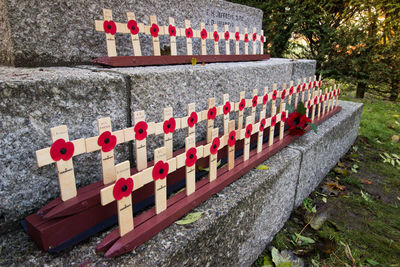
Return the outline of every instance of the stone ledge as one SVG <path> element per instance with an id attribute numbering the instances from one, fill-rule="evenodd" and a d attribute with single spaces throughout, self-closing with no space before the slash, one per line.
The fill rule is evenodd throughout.
<path id="1" fill-rule="evenodd" d="M 333 157 L 327 157 L 330 161 L 337 161 L 345 150 L 351 145 L 358 130 L 362 104 L 340 101 L 342 111 L 325 122 L 319 128 L 319 134 L 308 133 L 286 148 L 279 152 L 264 163 L 271 168 L 267 171 L 254 169 L 215 195 L 195 209 L 204 213 L 202 218 L 195 223 L 185 226 L 173 225 L 164 230 L 132 252 L 113 259 L 106 259 L 101 255 L 95 254 L 95 245 L 105 237 L 106 233 L 99 234 L 61 254 L 53 255 L 41 252 L 22 230 L 16 231 L 0 237 L 4 245 L 0 251 L 0 265 L 21 264 L 21 265 L 34 264 L 67 265 L 84 263 L 96 265 L 119 265 L 123 266 L 140 265 L 174 266 L 181 265 L 219 265 L 250 266 L 261 252 L 283 225 L 288 218 L 295 205 L 295 199 L 300 198 L 299 193 L 304 182 L 308 186 L 315 186 L 301 178 L 301 171 L 307 166 L 314 166 L 314 170 L 320 167 L 322 161 L 306 160 L 308 151 L 313 151 L 316 158 L 326 156 L 323 151 L 317 148 L 327 145 Z M 320 181 L 323 172 L 314 172 L 313 181 Z M 329 146 L 329 142 L 333 142 L 336 146 Z M 310 192 L 314 189 L 309 187 Z M 297 198 L 295 193 L 297 187 Z"/>

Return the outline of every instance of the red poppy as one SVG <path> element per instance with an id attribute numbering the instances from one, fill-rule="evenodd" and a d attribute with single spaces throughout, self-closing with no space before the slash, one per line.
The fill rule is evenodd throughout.
<path id="1" fill-rule="evenodd" d="M 206 39 L 208 34 L 207 33 L 206 29 L 202 29 L 201 33 L 201 37 L 203 40 Z"/>
<path id="2" fill-rule="evenodd" d="M 281 115 L 281 121 L 284 122 L 286 121 L 286 113 L 284 110 Z"/>
<path id="3" fill-rule="evenodd" d="M 253 41 L 256 41 L 257 37 L 257 34 L 255 33 L 254 32 L 252 37 Z"/>
<path id="4" fill-rule="evenodd" d="M 137 26 L 137 22 L 134 20 L 129 20 L 127 24 L 128 29 L 130 30 L 131 34 L 135 35 L 139 33 L 139 27 Z"/>
<path id="5" fill-rule="evenodd" d="M 111 132 L 110 131 L 106 131 L 102 133 L 98 138 L 97 144 L 100 146 L 103 152 L 107 152 L 111 151 L 115 147 L 117 140 L 116 136 L 111 134 Z"/>
<path id="6" fill-rule="evenodd" d="M 229 133 L 228 144 L 230 147 L 234 146 L 236 141 L 236 131 L 234 130 Z"/>
<path id="7" fill-rule="evenodd" d="M 289 95 L 292 95 L 294 92 L 294 88 L 292 85 L 289 90 Z"/>
<path id="8" fill-rule="evenodd" d="M 317 82 L 315 80 L 313 83 L 313 88 L 315 88 L 317 84 Z"/>
<path id="9" fill-rule="evenodd" d="M 320 88 L 322 84 L 322 83 L 321 79 L 318 83 L 318 87 Z"/>
<path id="10" fill-rule="evenodd" d="M 336 92 L 338 91 L 334 90 L 333 92 L 333 96 L 336 96 Z"/>
<path id="11" fill-rule="evenodd" d="M 260 119 L 260 125 L 259 129 L 261 132 L 264 131 L 265 126 L 266 122 L 266 120 L 264 117 L 261 121 Z"/>
<path id="12" fill-rule="evenodd" d="M 224 34 L 224 37 L 226 41 L 228 41 L 230 36 L 229 30 L 228 32 L 227 30 Z"/>
<path id="13" fill-rule="evenodd" d="M 186 29 L 185 32 L 187 38 L 193 38 L 193 31 L 190 27 Z"/>
<path id="14" fill-rule="evenodd" d="M 214 37 L 215 42 L 218 42 L 219 40 L 219 35 L 217 31 L 214 31 L 213 35 Z"/>
<path id="15" fill-rule="evenodd" d="M 192 166 L 196 163 L 197 159 L 197 151 L 195 147 L 191 147 L 186 153 L 186 157 L 185 164 L 187 167 L 191 167 Z"/>
<path id="16" fill-rule="evenodd" d="M 132 192 L 133 191 L 134 183 L 132 178 L 126 178 L 128 179 L 123 178 L 119 178 L 115 184 L 114 183 L 113 191 L 113 195 L 115 200 L 120 200 L 124 197 L 128 197 Z"/>
<path id="17" fill-rule="evenodd" d="M 277 96 L 277 92 L 278 94 L 277 90 L 274 90 L 272 96 L 272 100 L 276 100 Z"/>
<path id="18" fill-rule="evenodd" d="M 263 104 L 265 105 L 267 103 L 268 99 L 268 93 L 266 93 L 263 98 Z"/>
<path id="19" fill-rule="evenodd" d="M 324 97 L 324 101 L 327 101 L 327 94 L 325 94 Z"/>
<path id="20" fill-rule="evenodd" d="M 261 35 L 260 38 L 261 43 L 264 43 L 264 36 Z"/>
<path id="21" fill-rule="evenodd" d="M 286 94 L 286 90 L 284 88 L 281 93 L 281 99 L 285 99 Z"/>
<path id="22" fill-rule="evenodd" d="M 317 95 L 314 99 L 314 105 L 317 105 L 318 103 L 318 99 Z"/>
<path id="23" fill-rule="evenodd" d="M 238 31 L 237 33 L 236 31 L 235 36 L 236 41 L 239 41 L 240 39 L 240 35 Z"/>
<path id="24" fill-rule="evenodd" d="M 254 107 L 258 106 L 257 105 L 258 96 L 255 95 L 252 100 L 252 106 Z"/>
<path id="25" fill-rule="evenodd" d="M 272 127 L 276 125 L 276 115 L 274 115 L 271 119 L 271 125 Z"/>
<path id="26" fill-rule="evenodd" d="M 218 149 L 220 145 L 220 141 L 219 137 L 217 137 L 213 139 L 212 144 L 210 147 L 210 153 L 214 155 L 218 152 Z"/>
<path id="27" fill-rule="evenodd" d="M 169 120 L 164 121 L 163 125 L 163 129 L 165 134 L 172 133 L 174 132 L 176 126 L 176 122 L 174 118 L 170 118 Z"/>
<path id="28" fill-rule="evenodd" d="M 301 85 L 299 84 L 296 89 L 296 93 L 299 93 L 301 89 Z"/>
<path id="29" fill-rule="evenodd" d="M 239 106 L 239 111 L 243 111 L 244 107 L 245 109 L 246 103 L 246 102 L 244 98 L 240 101 Z"/>
<path id="30" fill-rule="evenodd" d="M 307 103 L 307 108 L 310 109 L 311 107 L 311 101 L 310 99 Z"/>
<path id="31" fill-rule="evenodd" d="M 114 21 L 110 20 L 111 21 L 104 21 L 103 24 L 103 28 L 105 32 L 110 34 L 115 35 L 116 31 L 116 25 Z"/>
<path id="32" fill-rule="evenodd" d="M 249 41 L 247 32 L 244 37 L 244 41 L 247 42 Z"/>
<path id="33" fill-rule="evenodd" d="M 145 139 L 147 136 L 147 132 L 148 126 L 146 122 L 142 121 L 141 121 L 137 123 L 136 124 L 134 128 L 135 134 L 135 139 L 140 141 L 141 140 Z"/>
<path id="34" fill-rule="evenodd" d="M 308 87 L 308 89 L 311 89 L 312 87 L 312 82 L 310 80 Z"/>
<path id="35" fill-rule="evenodd" d="M 227 101 L 223 107 L 223 112 L 226 116 L 231 110 L 231 105 L 229 101 Z"/>
<path id="36" fill-rule="evenodd" d="M 302 118 L 304 117 L 308 118 L 304 115 L 295 111 L 291 113 L 290 113 L 288 118 L 286 122 L 289 128 L 289 130 L 292 130 L 296 128 L 305 128 L 306 125 L 305 125 L 307 121 Z"/>
<path id="37" fill-rule="evenodd" d="M 154 166 L 152 172 L 152 176 L 154 180 L 162 179 L 166 178 L 167 175 L 169 170 L 169 164 L 160 160 Z"/>
<path id="38" fill-rule="evenodd" d="M 340 88 L 338 88 L 337 91 L 337 95 L 341 94 L 340 93 Z"/>
<path id="39" fill-rule="evenodd" d="M 216 116 L 217 112 L 217 111 L 216 107 L 213 107 L 209 109 L 208 112 L 207 116 L 208 120 L 214 120 Z"/>
<path id="40" fill-rule="evenodd" d="M 245 134 L 245 138 L 250 138 L 252 133 L 253 128 L 252 125 L 253 124 L 248 124 L 250 125 L 247 125 Z"/>
<path id="41" fill-rule="evenodd" d="M 304 92 L 306 88 L 306 83 L 304 83 L 302 87 L 302 91 Z"/>
<path id="42" fill-rule="evenodd" d="M 198 121 L 198 117 L 196 112 L 192 112 L 190 116 L 188 118 L 187 122 L 189 127 L 193 127 Z"/>
<path id="43" fill-rule="evenodd" d="M 174 26 L 170 25 L 169 24 L 168 31 L 170 36 L 176 36 L 176 28 Z"/>
<path id="44" fill-rule="evenodd" d="M 329 99 L 333 98 L 332 97 L 332 92 L 330 92 L 329 95 Z"/>
<path id="45" fill-rule="evenodd" d="M 320 104 L 323 100 L 323 98 L 322 94 L 319 98 L 319 102 Z"/>
<path id="46" fill-rule="evenodd" d="M 50 151 L 51 158 L 55 161 L 63 160 L 65 161 L 70 160 L 74 153 L 74 144 L 71 142 L 67 142 L 66 143 L 64 139 L 57 139 L 52 145 Z"/>
<path id="47" fill-rule="evenodd" d="M 158 25 L 153 23 L 150 29 L 150 32 L 153 37 L 158 37 L 159 28 Z"/>

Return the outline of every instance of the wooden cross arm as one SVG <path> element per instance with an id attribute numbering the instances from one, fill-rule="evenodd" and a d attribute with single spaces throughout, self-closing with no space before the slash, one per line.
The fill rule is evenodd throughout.
<path id="1" fill-rule="evenodd" d="M 181 123 L 180 127 L 183 128 L 189 127 L 188 126 L 187 121 L 189 117 L 190 116 L 185 116 L 187 117 L 184 117 L 180 119 Z M 201 120 L 202 113 L 200 112 L 196 112 L 196 113 L 198 117 L 198 122 L 202 121 Z"/>
<path id="2" fill-rule="evenodd" d="M 134 126 L 132 127 L 130 127 L 123 130 L 124 132 L 124 134 L 125 142 L 130 141 L 135 139 L 135 135 Z M 154 122 L 148 122 L 147 124 L 148 126 L 147 131 L 147 135 L 151 135 L 156 133 L 156 123 Z"/>
<path id="3" fill-rule="evenodd" d="M 164 120 L 163 122 L 155 123 L 154 128 L 154 134 L 156 135 L 163 134 L 164 132 L 163 128 Z M 176 125 L 175 130 L 180 129 L 185 127 L 182 127 L 181 122 L 183 118 L 174 118 L 176 123 Z"/>
<path id="4" fill-rule="evenodd" d="M 99 136 L 94 136 L 96 137 L 91 137 L 86 139 L 86 151 L 87 153 L 92 152 L 98 150 L 99 150 L 102 148 L 97 144 Z M 117 143 L 115 144 L 119 144 L 125 142 L 124 134 L 124 130 L 118 130 L 120 131 L 116 131 L 112 132 L 112 135 L 115 135 L 117 139 Z"/>
<path id="5" fill-rule="evenodd" d="M 116 26 L 116 32 L 120 33 L 127 34 L 131 33 L 129 28 L 127 27 L 127 23 L 123 23 L 115 22 Z M 104 20 L 95 20 L 95 30 L 100 32 L 104 32 L 104 26 L 103 28 Z M 145 28 L 146 26 L 142 23 L 137 23 L 137 25 L 139 28 L 139 33 L 144 33 L 150 34 L 150 31 L 146 32 L 145 32 Z M 149 27 L 148 25 L 147 27 Z M 161 30 L 160 31 L 161 33 Z"/>
<path id="6" fill-rule="evenodd" d="M 36 157 L 38 165 L 38 167 L 40 167 L 56 162 L 51 158 L 50 151 L 51 147 L 50 147 L 42 149 L 36 151 Z M 74 156 L 82 154 L 86 152 L 85 140 L 86 139 L 83 138 L 72 141 L 71 141 L 74 145 L 74 152 L 73 156 Z"/>
<path id="7" fill-rule="evenodd" d="M 113 194 L 113 192 L 114 184 L 113 184 L 101 189 L 100 193 L 101 201 L 102 206 L 104 206 L 114 201 L 115 200 Z"/>

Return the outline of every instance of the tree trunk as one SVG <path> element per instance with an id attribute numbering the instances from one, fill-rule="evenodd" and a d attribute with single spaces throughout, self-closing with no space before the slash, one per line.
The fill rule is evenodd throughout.
<path id="1" fill-rule="evenodd" d="M 357 84 L 356 94 L 356 98 L 362 98 L 360 99 L 364 98 L 365 94 L 365 93 L 367 90 L 367 84 L 365 82 L 359 81 Z"/>

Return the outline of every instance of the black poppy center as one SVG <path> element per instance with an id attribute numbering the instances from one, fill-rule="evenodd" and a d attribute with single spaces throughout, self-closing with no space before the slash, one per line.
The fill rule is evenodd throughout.
<path id="1" fill-rule="evenodd" d="M 105 144 L 107 144 L 111 141 L 110 140 L 109 138 L 105 138 L 104 141 Z"/>
<path id="2" fill-rule="evenodd" d="M 141 135 L 143 133 L 143 129 L 139 129 L 140 130 L 138 131 Z"/>
<path id="3" fill-rule="evenodd" d="M 300 123 L 300 118 L 295 118 L 293 121 L 294 124 L 297 125 Z"/>
<path id="4" fill-rule="evenodd" d="M 216 143 L 215 145 L 214 143 L 213 148 L 216 149 L 217 147 Z"/>
<path id="5" fill-rule="evenodd" d="M 111 29 L 111 25 L 108 25 L 107 28 L 110 29 Z"/>
<path id="6" fill-rule="evenodd" d="M 131 29 L 134 30 L 137 28 L 134 26 L 132 26 Z"/>
<path id="7" fill-rule="evenodd" d="M 159 174 L 163 174 L 164 173 L 164 169 L 162 167 L 159 171 Z"/>
<path id="8" fill-rule="evenodd" d="M 191 121 L 192 124 L 194 121 L 194 119 L 192 117 L 190 121 Z"/>
<path id="9" fill-rule="evenodd" d="M 247 133 L 250 134 L 250 130 L 248 130 Z"/>
<path id="10" fill-rule="evenodd" d="M 60 151 L 61 154 L 66 154 L 67 151 L 66 148 L 62 148 Z"/>
<path id="11" fill-rule="evenodd" d="M 228 109 L 228 107 L 225 107 L 226 112 Z"/>
<path id="12" fill-rule="evenodd" d="M 171 126 L 170 124 L 167 124 L 167 127 L 168 129 L 172 127 Z"/>
<path id="13" fill-rule="evenodd" d="M 190 154 L 189 158 L 192 159 L 193 159 L 194 155 L 192 154 Z"/>
<path id="14" fill-rule="evenodd" d="M 155 27 L 154 26 L 153 30 L 155 33 L 157 31 Z"/>
<path id="15" fill-rule="evenodd" d="M 210 113 L 211 117 L 213 114 L 212 110 Z"/>
<path id="16" fill-rule="evenodd" d="M 232 134 L 231 139 L 232 140 L 234 140 L 234 136 Z"/>
<path id="17" fill-rule="evenodd" d="M 121 190 L 124 192 L 129 188 L 125 185 L 123 186 L 122 186 Z"/>

